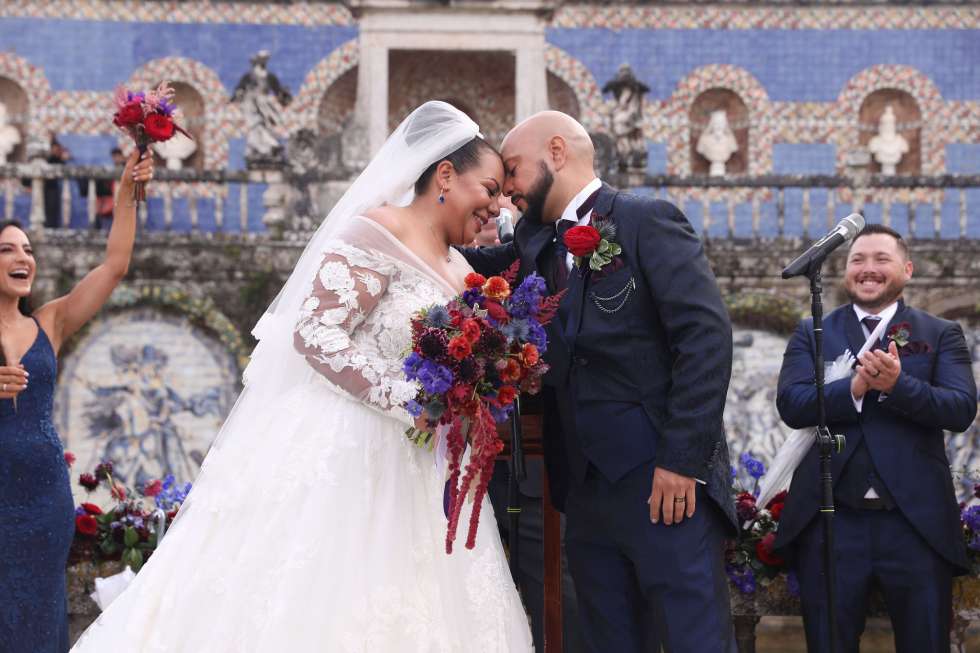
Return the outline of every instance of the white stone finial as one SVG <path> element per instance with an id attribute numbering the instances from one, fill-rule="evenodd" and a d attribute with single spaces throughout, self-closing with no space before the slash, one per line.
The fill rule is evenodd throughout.
<path id="1" fill-rule="evenodd" d="M 897 165 L 909 150 L 909 145 L 907 140 L 897 132 L 897 120 L 892 105 L 888 104 L 879 120 L 879 130 L 869 143 L 868 148 L 876 160 L 881 166 L 881 174 L 887 176 L 895 176 Z"/>
<path id="2" fill-rule="evenodd" d="M 152 144 L 153 149 L 159 156 L 165 160 L 167 169 L 174 170 L 179 170 L 183 168 L 183 163 L 198 149 L 195 141 L 178 131 L 169 140 Z"/>
<path id="3" fill-rule="evenodd" d="M 710 163 L 709 176 L 725 176 L 725 164 L 738 149 L 737 141 L 728 121 L 727 114 L 724 110 L 715 110 L 710 115 L 709 123 L 698 139 L 696 151 L 707 159 Z"/>
<path id="4" fill-rule="evenodd" d="M 19 130 L 13 125 L 9 124 L 9 115 L 6 105 L 0 101 L 0 165 L 6 164 L 10 155 L 21 141 L 21 136 Z"/>

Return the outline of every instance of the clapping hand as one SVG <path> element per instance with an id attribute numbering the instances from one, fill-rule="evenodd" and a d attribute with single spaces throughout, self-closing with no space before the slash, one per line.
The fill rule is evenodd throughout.
<path id="1" fill-rule="evenodd" d="M 901 373 L 901 363 L 896 343 L 891 341 L 887 352 L 879 350 L 869 351 L 862 355 L 859 360 L 860 364 L 855 370 L 857 374 L 854 380 L 861 379 L 856 383 L 866 385 L 865 392 L 870 388 L 885 393 L 890 393 L 894 388 Z M 863 396 L 863 391 L 860 395 L 855 392 L 856 396 Z M 853 391 L 855 382 L 851 382 Z"/>

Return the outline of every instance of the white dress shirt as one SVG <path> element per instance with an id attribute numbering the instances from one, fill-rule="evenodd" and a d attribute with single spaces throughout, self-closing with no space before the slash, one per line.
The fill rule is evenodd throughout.
<path id="1" fill-rule="evenodd" d="M 589 224 L 592 212 L 591 210 L 579 219 L 577 212 L 579 208 L 591 195 L 601 188 L 603 182 L 598 178 L 593 178 L 567 205 L 558 221 L 571 221 L 575 223 L 577 227 Z M 570 271 L 574 261 L 574 256 L 569 252 L 566 258 L 566 267 Z"/>
<path id="2" fill-rule="evenodd" d="M 870 313 L 855 305 L 853 307 L 866 339 L 871 336 L 871 332 L 862 321 L 865 317 L 879 317 L 887 324 L 891 321 L 897 312 L 898 304 L 894 302 L 883 310 L 877 314 Z M 854 397 L 852 393 L 852 399 L 858 413 L 862 412 L 863 397 L 859 399 Z M 866 499 L 877 499 L 879 496 L 874 489 L 869 487 L 865 495 Z M 881 401 L 888 395 L 881 393 L 878 400 Z"/>

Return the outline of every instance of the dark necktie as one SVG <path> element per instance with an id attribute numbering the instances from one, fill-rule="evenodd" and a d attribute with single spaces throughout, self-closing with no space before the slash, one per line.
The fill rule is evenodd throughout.
<path id="1" fill-rule="evenodd" d="M 867 316 L 861 319 L 862 324 L 868 329 L 869 335 L 874 332 L 875 329 L 879 324 L 882 318 L 878 316 Z"/>

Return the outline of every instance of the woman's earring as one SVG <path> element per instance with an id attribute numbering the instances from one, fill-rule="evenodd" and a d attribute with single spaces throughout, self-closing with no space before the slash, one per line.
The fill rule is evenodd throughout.
<path id="1" fill-rule="evenodd" d="M 441 205 L 445 203 L 445 190 L 443 189 L 442 188 L 438 197 L 438 201 Z"/>

